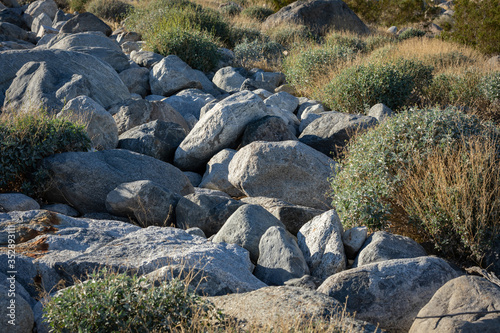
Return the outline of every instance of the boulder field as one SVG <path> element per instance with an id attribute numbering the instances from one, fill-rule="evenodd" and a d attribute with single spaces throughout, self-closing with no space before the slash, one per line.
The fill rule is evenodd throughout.
<path id="1" fill-rule="evenodd" d="M 175 273 L 194 271 L 198 277 L 191 281 L 197 292 L 230 315 L 247 322 L 264 325 L 269 320 L 319 317 L 327 319 L 345 308 L 357 316 L 350 320 L 355 332 L 456 332 L 492 332 L 500 326 L 500 286 L 486 279 L 469 275 L 440 258 L 431 256 L 413 239 L 384 232 L 368 233 L 366 228 L 344 229 L 329 197 L 329 177 L 335 177 L 333 159 L 355 132 L 373 127 L 393 114 L 385 105 L 374 105 L 367 115 L 345 114 L 327 110 L 318 102 L 284 92 L 284 74 L 221 66 L 212 73 L 196 71 L 175 55 L 162 56 L 142 49 L 139 35 L 121 29 L 114 31 L 91 13 L 72 15 L 61 12 L 53 0 L 38 0 L 22 8 L 13 0 L 0 9 L 0 107 L 16 110 L 42 106 L 55 116 L 83 120 L 94 146 L 91 151 L 61 153 L 45 158 L 40 165 L 53 179 L 39 202 L 20 193 L 0 193 L 0 318 L 3 332 L 9 282 L 7 278 L 9 234 L 15 229 L 17 326 L 13 332 L 47 332 L 47 326 L 43 323 L 39 289 L 50 291 L 62 281 L 69 287 L 76 277 L 82 279 L 95 268 L 108 267 L 119 272 L 130 270 L 154 279 L 170 279 Z M 351 31 L 367 33 L 365 25 L 340 0 L 319 0 L 292 4 L 266 20 L 271 26 L 289 18 L 303 23 L 308 9 L 319 12 L 338 10 L 338 16 L 318 18 L 317 23 L 348 13 Z"/>

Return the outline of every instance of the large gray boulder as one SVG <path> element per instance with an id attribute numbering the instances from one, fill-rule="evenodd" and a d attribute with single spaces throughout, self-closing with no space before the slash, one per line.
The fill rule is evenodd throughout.
<path id="1" fill-rule="evenodd" d="M 500 324 L 500 286 L 492 283 L 482 277 L 476 276 L 462 276 L 448 282 L 437 291 L 429 302 L 419 312 L 409 332 L 412 333 L 426 333 L 430 332 L 451 333 L 457 332 L 470 333 L 478 332 L 489 333 L 499 332 Z"/>
<path id="2" fill-rule="evenodd" d="M 342 0 L 313 0 L 309 1 L 298 1 L 280 9 L 278 12 L 270 16 L 265 20 L 263 25 L 267 29 L 284 24 L 291 24 L 304 25 L 316 33 L 320 34 L 324 34 L 332 30 L 347 31 L 359 34 L 367 34 L 370 32 L 368 28 L 348 6 Z"/>
<path id="3" fill-rule="evenodd" d="M 140 95 L 144 97 L 148 95 L 150 91 L 149 78 L 149 69 L 141 67 L 139 68 L 130 68 L 123 71 L 119 73 L 120 78 L 127 87 L 130 93 L 134 93 Z"/>
<path id="4" fill-rule="evenodd" d="M 331 210 L 315 217 L 301 228 L 297 234 L 298 244 L 304 255 L 306 261 L 310 269 L 311 275 L 320 279 L 324 280 L 333 275 L 346 269 L 346 258 L 342 241 L 343 227 L 335 210 Z"/>
<path id="5" fill-rule="evenodd" d="M 133 270 L 141 274 L 148 274 L 165 266 L 182 265 L 188 270 L 203 270 L 205 275 L 219 280 L 229 292 L 244 292 L 251 291 L 267 286 L 251 274 L 254 267 L 249 258 L 247 251 L 238 246 L 229 244 L 216 244 L 200 237 L 191 235 L 183 230 L 174 228 L 149 227 L 128 234 L 105 245 L 69 260 L 60 262 L 57 266 L 68 280 L 73 276 L 83 278 L 87 272 L 92 271 L 97 268 L 106 266 L 113 270 L 125 271 Z"/>
<path id="6" fill-rule="evenodd" d="M 103 33 L 107 36 L 111 36 L 112 30 L 109 26 L 96 16 L 90 12 L 86 12 L 77 15 L 67 21 L 60 29 L 60 33 L 75 33 L 91 31 L 99 31 Z"/>
<path id="7" fill-rule="evenodd" d="M 137 64 L 142 67 L 147 67 L 145 68 L 150 69 L 164 58 L 162 55 L 153 52 L 147 51 L 133 51 L 129 54 L 132 61 L 133 61 Z"/>
<path id="8" fill-rule="evenodd" d="M 118 216 L 131 217 L 140 225 L 144 227 L 151 226 L 169 226 L 175 222 L 174 216 L 175 208 L 181 196 L 149 180 L 140 180 L 121 184 L 106 195 L 106 208 L 110 213 Z"/>
<path id="9" fill-rule="evenodd" d="M 105 202 L 107 194 L 120 184 L 140 180 L 151 180 L 175 193 L 185 195 L 195 191 L 188 179 L 180 170 L 169 164 L 145 155 L 138 154 L 127 150 L 107 150 L 95 152 L 73 152 L 54 155 L 43 160 L 42 165 L 52 176 L 52 181 L 44 197 L 49 200 L 55 202 L 67 203 L 82 213 L 99 212 L 106 212 Z"/>
<path id="10" fill-rule="evenodd" d="M 281 221 L 289 232 L 294 235 L 297 235 L 301 227 L 316 216 L 325 212 L 323 210 L 297 205 L 291 204 L 280 199 L 263 197 L 243 197 L 240 201 L 250 204 L 260 205 Z"/>
<path id="11" fill-rule="evenodd" d="M 377 262 L 394 259 L 413 258 L 427 255 L 425 249 L 412 239 L 408 237 L 393 234 L 383 231 L 377 231 L 368 238 L 363 245 L 353 265 L 355 267 L 361 266 Z"/>
<path id="12" fill-rule="evenodd" d="M 21 40 L 28 41 L 30 38 L 30 34 L 25 30 L 21 28 L 14 24 L 6 22 L 0 22 L 0 37 L 3 41 L 8 40 L 12 41 Z"/>
<path id="13" fill-rule="evenodd" d="M 300 278 L 305 275 L 309 274 L 309 269 L 302 252 L 299 247 L 295 238 L 282 227 L 273 226 L 267 229 L 260 239 L 259 248 L 259 256 L 255 270 L 253 274 L 268 285 L 282 285 L 288 280 L 296 278 Z"/>
<path id="14" fill-rule="evenodd" d="M 108 112 L 99 104 L 91 98 L 87 96 L 80 96 L 73 99 L 72 98 L 56 116 L 83 123 L 91 141 L 93 147 L 99 150 L 113 149 L 117 147 L 118 143 L 118 129 L 115 121 L 109 112 Z"/>
<path id="15" fill-rule="evenodd" d="M 259 97 L 253 93 L 248 91 L 244 91 L 233 95 L 219 102 L 206 114 L 198 121 L 194 127 L 177 149 L 174 162 L 179 168 L 192 171 L 203 169 L 210 158 L 224 148 L 230 148 L 235 145 L 235 142 L 250 122 L 268 115 L 265 105 Z"/>
<path id="16" fill-rule="evenodd" d="M 176 209 L 176 218 L 178 227 L 184 229 L 198 227 L 209 237 L 215 234 L 219 231 L 226 221 L 243 203 L 223 196 L 215 195 L 211 195 L 200 193 L 196 193 L 187 195 L 179 200 Z"/>
<path id="17" fill-rule="evenodd" d="M 58 9 L 57 3 L 53 0 L 38 0 L 31 3 L 25 11 L 23 16 L 28 26 L 31 27 L 34 19 L 42 14 L 46 14 L 51 21 L 55 18 L 56 13 Z"/>
<path id="18" fill-rule="evenodd" d="M 331 276 L 319 287 L 318 291 L 326 294 L 340 301 L 347 300 L 347 309 L 352 312 L 356 312 L 356 318 L 370 322 L 380 324 L 380 328 L 393 332 L 408 332 L 420 309 L 427 304 L 437 290 L 450 280 L 458 277 L 458 273 L 449 266 L 444 260 L 434 257 L 421 257 L 412 259 L 396 259 L 368 265 L 344 271 Z"/>
<path id="19" fill-rule="evenodd" d="M 201 118 L 200 117 L 200 111 L 202 107 L 211 102 L 216 100 L 213 96 L 200 90 L 196 89 L 187 89 L 183 90 L 175 95 L 171 96 L 164 100 L 164 102 L 170 105 L 182 115 L 185 117 L 189 114 L 193 116 L 197 119 Z"/>
<path id="20" fill-rule="evenodd" d="M 184 89 L 193 88 L 201 89 L 202 87 L 201 82 L 197 79 L 193 69 L 190 66 L 175 55 L 169 55 L 153 66 L 150 75 L 150 79 L 151 93 L 157 95 L 170 96 Z"/>
<path id="21" fill-rule="evenodd" d="M 77 52 L 73 52 L 57 50 L 28 50 L 26 51 L 6 51 L 0 53 L 0 104 L 5 106 L 8 104 L 15 108 L 30 107 L 36 107 L 42 104 L 51 109 L 61 109 L 65 102 L 81 95 L 87 95 L 105 108 L 128 98 L 130 94 L 116 72 L 108 65 L 96 60 L 95 57 Z M 5 100 L 6 94 L 10 99 Z"/>
<path id="22" fill-rule="evenodd" d="M 250 257 L 253 262 L 257 262 L 259 255 L 259 244 L 262 236 L 271 226 L 278 226 L 285 229 L 284 225 L 277 219 L 263 208 L 255 205 L 244 205 L 237 209 L 228 219 L 212 240 L 215 243 L 223 242 L 231 244 L 236 244 L 246 249 L 250 252 Z"/>
<path id="23" fill-rule="evenodd" d="M 246 78 L 237 71 L 232 67 L 225 67 L 220 69 L 216 72 L 212 81 L 217 87 L 225 92 L 230 93 L 235 93 L 239 91 Z"/>
<path id="24" fill-rule="evenodd" d="M 58 49 L 67 51 L 71 51 L 83 53 L 91 55 L 108 64 L 118 72 L 128 69 L 130 66 L 128 58 L 123 52 L 119 44 L 114 40 L 108 37 L 101 32 L 94 31 L 92 32 L 86 32 L 67 34 L 57 34 L 46 46 L 50 49 Z"/>
<path id="25" fill-rule="evenodd" d="M 244 196 L 242 192 L 234 187 L 228 180 L 228 167 L 231 160 L 234 156 L 237 150 L 229 149 L 223 149 L 211 158 L 207 164 L 206 170 L 198 187 L 222 191 L 233 197 L 239 197 Z"/>
<path id="26" fill-rule="evenodd" d="M 8 211 L 24 211 L 36 209 L 40 209 L 40 205 L 33 199 L 21 193 L 0 193 L 0 210 Z"/>
<path id="27" fill-rule="evenodd" d="M 317 320 L 328 321 L 342 312 L 342 307 L 340 303 L 334 299 L 323 294 L 313 291 L 297 287 L 281 286 L 270 286 L 251 292 L 206 298 L 218 308 L 222 309 L 224 313 L 251 327 L 254 325 L 257 327 L 266 328 L 265 331 L 280 331 L 284 322 L 289 327 L 309 326 L 310 322 Z M 347 318 L 345 318 L 345 327 L 353 327 L 349 331 L 354 333 L 369 332 L 373 332 L 377 331 L 375 326 L 359 321 Z"/>
<path id="28" fill-rule="evenodd" d="M 337 156 L 339 151 L 345 146 L 351 137 L 360 131 L 376 125 L 378 122 L 375 118 L 366 116 L 355 115 L 337 112 L 330 112 L 323 115 L 309 124 L 302 132 L 298 140 L 329 156 Z"/>
<path id="29" fill-rule="evenodd" d="M 334 162 L 327 156 L 298 141 L 284 141 L 282 142 L 254 142 L 244 147 L 237 152 L 229 164 L 229 181 L 248 196 L 262 196 L 281 199 L 290 203 L 320 209 L 330 209 L 330 201 L 325 194 L 329 191 L 328 178 L 332 176 L 332 166 Z"/>
<path id="30" fill-rule="evenodd" d="M 186 135 L 186 131 L 179 124 L 171 122 L 165 122 L 160 120 L 156 120 L 145 124 L 134 127 L 120 135 L 118 144 L 120 149 L 126 149 L 150 156 L 163 161 L 172 162 L 174 157 L 175 151 Z"/>

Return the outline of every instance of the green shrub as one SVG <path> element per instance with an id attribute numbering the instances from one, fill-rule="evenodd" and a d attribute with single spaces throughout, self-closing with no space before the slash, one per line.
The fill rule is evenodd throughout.
<path id="1" fill-rule="evenodd" d="M 43 190 L 44 173 L 39 167 L 40 160 L 53 154 L 74 151 L 87 151 L 90 147 L 90 140 L 83 126 L 76 125 L 63 119 L 55 118 L 42 112 L 37 114 L 29 114 L 3 115 L 0 124 L 0 192 L 20 192 L 31 196 L 36 195 Z"/>
<path id="2" fill-rule="evenodd" d="M 252 67 L 251 64 L 258 62 L 264 62 L 277 63 L 281 61 L 282 56 L 284 49 L 282 45 L 275 42 L 269 41 L 254 40 L 250 42 L 246 40 L 241 43 L 235 46 L 234 51 L 235 56 L 234 61 L 241 66 L 246 67 Z"/>
<path id="3" fill-rule="evenodd" d="M 452 51 L 450 52 L 437 54 L 427 55 L 425 61 L 425 62 L 431 65 L 436 69 L 440 68 L 443 69 L 451 67 L 456 67 L 474 63 L 473 60 L 469 57 L 460 52 L 456 51 Z"/>
<path id="4" fill-rule="evenodd" d="M 365 109 L 379 103 L 383 103 L 393 110 L 397 110 L 405 106 L 414 101 L 423 87 L 432 79 L 432 73 L 433 67 L 425 65 L 418 61 L 400 59 L 393 63 L 372 63 L 364 65 L 349 67 L 341 71 L 325 88 L 323 93 L 325 105 L 333 110 L 352 113 L 364 113 Z"/>
<path id="5" fill-rule="evenodd" d="M 219 8 L 219 12 L 224 15 L 232 17 L 232 16 L 236 16 L 240 14 L 242 10 L 240 6 L 238 4 L 234 3 L 230 2 L 232 3 L 228 3 Z"/>
<path id="6" fill-rule="evenodd" d="M 495 72 L 484 76 L 481 80 L 480 85 L 480 89 L 486 99 L 491 103 L 500 103 L 500 72 Z"/>
<path id="7" fill-rule="evenodd" d="M 477 117 L 461 113 L 453 109 L 425 109 L 423 110 L 405 110 L 386 121 L 360 135 L 349 144 L 347 156 L 338 166 L 337 175 L 330 180 L 333 194 L 333 205 L 336 209 L 343 223 L 347 227 L 359 225 L 365 225 L 372 229 L 382 229 L 387 228 L 401 210 L 397 203 L 402 183 L 406 176 L 405 172 L 414 161 L 422 160 L 435 148 L 455 144 L 465 138 L 478 135 L 489 135 L 496 130 L 492 127 L 482 123 Z"/>
<path id="8" fill-rule="evenodd" d="M 91 0 L 69 0 L 68 5 L 69 3 L 69 6 L 72 11 L 83 12 L 85 11 L 86 4 Z"/>
<path id="9" fill-rule="evenodd" d="M 203 31 L 211 35 L 223 43 L 229 43 L 231 35 L 229 24 L 224 19 L 217 11 L 195 4 L 186 0 L 153 0 L 140 7 L 136 7 L 126 21 L 126 26 L 132 30 L 141 33 L 145 41 L 148 42 L 150 38 L 155 38 L 155 35 L 166 29 L 171 30 L 175 29 Z"/>
<path id="10" fill-rule="evenodd" d="M 298 52 L 293 52 L 291 56 L 286 57 L 283 63 L 283 69 L 289 83 L 297 87 L 312 86 L 318 75 L 324 75 L 328 69 L 334 68 L 341 63 L 346 61 L 353 56 L 353 49 L 342 47 L 330 47 L 326 46 L 319 48 L 306 48 L 305 50 Z"/>
<path id="11" fill-rule="evenodd" d="M 126 3 L 119 0 L 92 0 L 86 4 L 86 10 L 91 13 L 101 18 L 112 21 L 119 22 L 126 17 L 132 6 Z"/>
<path id="12" fill-rule="evenodd" d="M 366 44 L 366 50 L 369 52 L 382 47 L 395 41 L 394 37 L 390 37 L 382 35 L 374 35 L 367 37 L 364 41 Z"/>
<path id="13" fill-rule="evenodd" d="M 345 0 L 346 4 L 358 15 L 362 18 L 364 22 L 387 26 L 406 24 L 413 22 L 419 22 L 427 20 L 431 16 L 435 15 L 439 12 L 440 8 L 434 5 L 432 1 L 412 0 L 380 0 L 376 1 L 368 0 Z"/>
<path id="14" fill-rule="evenodd" d="M 282 8 L 287 6 L 296 1 L 297 0 L 267 0 L 266 2 L 276 11 L 280 10 Z"/>
<path id="15" fill-rule="evenodd" d="M 298 43 L 303 43 L 315 39 L 310 29 L 305 26 L 301 25 L 288 24 L 284 26 L 279 26 L 272 29 L 266 31 L 266 33 L 270 38 L 273 41 L 280 44 L 285 46 L 289 46 Z"/>
<path id="16" fill-rule="evenodd" d="M 273 10 L 269 8 L 258 6 L 250 6 L 252 7 L 245 8 L 241 13 L 241 15 L 249 18 L 257 20 L 262 22 L 269 16 L 275 13 L 274 12 Z"/>
<path id="17" fill-rule="evenodd" d="M 176 279 L 155 285 L 144 277 L 139 277 L 135 275 L 117 274 L 104 269 L 99 272 L 91 273 L 88 280 L 65 289 L 56 294 L 44 307 L 44 319 L 55 332 L 141 332 L 160 331 L 169 332 L 173 327 L 189 328 L 196 317 L 204 314 L 215 313 L 208 304 L 187 288 L 184 283 Z"/>
<path id="18" fill-rule="evenodd" d="M 248 28 L 232 27 L 231 30 L 231 37 L 230 37 L 232 46 L 233 45 L 237 45 L 245 42 L 251 40 L 251 41 L 258 40 L 263 41 L 264 37 L 259 30 L 256 29 Z"/>
<path id="19" fill-rule="evenodd" d="M 418 29 L 412 28 L 408 28 L 399 34 L 398 37 L 399 40 L 404 40 L 412 38 L 421 37 L 425 36 L 425 31 Z"/>
<path id="20" fill-rule="evenodd" d="M 436 147 L 423 159 L 413 160 L 405 178 L 399 196 L 400 205 L 408 212 L 414 224 L 427 240 L 430 240 L 441 254 L 456 259 L 470 259 L 480 263 L 482 257 L 489 252 L 492 240 L 499 235 L 500 227 L 500 176 L 499 141 L 497 137 L 479 137 L 465 138 L 453 145 L 448 145 L 444 148 Z"/>
<path id="21" fill-rule="evenodd" d="M 493 54 L 500 53 L 500 29 L 498 28 L 500 24 L 500 0 L 484 0 L 480 1 L 462 0 L 455 1 L 455 11 L 454 18 L 455 22 L 451 30 L 442 34 L 444 38 L 459 42 L 468 45 L 475 47 L 483 52 Z"/>
<path id="22" fill-rule="evenodd" d="M 363 52 L 367 51 L 367 46 L 365 42 L 360 38 L 356 36 L 345 35 L 338 33 L 329 34 L 325 40 L 325 43 L 327 46 L 351 49 L 356 52 Z"/>
<path id="23" fill-rule="evenodd" d="M 152 51 L 161 54 L 165 56 L 170 55 L 176 55 L 193 68 L 206 72 L 211 70 L 216 67 L 220 59 L 220 55 L 218 52 L 218 46 L 211 35 L 203 31 L 175 29 L 167 29 L 157 33 L 154 37 L 150 37 L 148 41 L 149 46 Z"/>

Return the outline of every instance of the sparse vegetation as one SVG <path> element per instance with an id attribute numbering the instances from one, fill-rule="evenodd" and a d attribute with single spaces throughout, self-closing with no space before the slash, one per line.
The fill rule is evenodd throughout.
<path id="1" fill-rule="evenodd" d="M 47 114 L 42 110 L 28 112 L 20 111 L 5 113 L 0 116 L 0 171 L 0 192 L 20 192 L 28 195 L 35 196 L 42 190 L 46 175 L 39 167 L 40 160 L 53 154 L 74 151 L 87 151 L 90 147 L 90 140 L 83 126 L 72 123 L 64 119 L 56 118 Z"/>
<path id="2" fill-rule="evenodd" d="M 85 7 L 87 11 L 101 18 L 115 22 L 119 22 L 127 16 L 128 12 L 132 9 L 131 5 L 125 2 L 118 0 L 92 0 L 87 3 Z"/>

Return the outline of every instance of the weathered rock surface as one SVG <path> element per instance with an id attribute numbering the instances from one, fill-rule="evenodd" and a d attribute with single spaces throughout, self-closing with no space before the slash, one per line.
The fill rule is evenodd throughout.
<path id="1" fill-rule="evenodd" d="M 336 156 L 338 151 L 344 147 L 352 136 L 361 130 L 366 129 L 378 123 L 376 119 L 372 117 L 354 115 L 337 112 L 330 112 L 325 114 L 320 118 L 313 121 L 303 130 L 299 138 L 300 141 L 329 156 Z"/>
<path id="2" fill-rule="evenodd" d="M 327 180 L 331 175 L 333 161 L 325 155 L 298 141 L 284 141 L 282 142 L 254 142 L 244 147 L 236 153 L 229 165 L 229 181 L 248 196 L 261 196 L 281 199 L 290 203 L 320 209 L 330 209 L 330 201 L 325 195 L 329 190 L 329 184 Z"/>
<path id="3" fill-rule="evenodd" d="M 355 259 L 356 255 L 363 245 L 367 238 L 368 231 L 367 227 L 355 227 L 345 231 L 342 237 L 342 240 L 344 244 L 344 248 L 346 255 L 348 259 Z"/>
<path id="4" fill-rule="evenodd" d="M 119 73 L 120 78 L 127 87 L 130 93 L 135 93 L 140 95 L 144 97 L 148 95 L 150 91 L 149 76 L 149 69 L 140 67 L 142 68 L 131 68 L 124 70 Z"/>
<path id="5" fill-rule="evenodd" d="M 87 132 L 91 140 L 92 146 L 100 150 L 113 149 L 117 147 L 118 143 L 118 129 L 115 121 L 109 112 L 108 112 L 99 104 L 88 96 L 79 96 L 69 101 L 57 115 L 57 117 L 63 117 L 70 120 L 82 122 L 85 126 Z"/>
<path id="6" fill-rule="evenodd" d="M 215 234 L 219 231 L 226 221 L 243 203 L 226 197 L 215 195 L 210 195 L 197 193 L 195 194 L 190 194 L 180 199 L 180 200 L 176 208 L 177 227 L 185 229 L 194 227 L 198 227 L 209 237 Z"/>
<path id="7" fill-rule="evenodd" d="M 222 227 L 217 233 L 212 240 L 215 243 L 224 242 L 230 244 L 236 244 L 246 249 L 250 252 L 250 257 L 253 262 L 257 262 L 259 255 L 259 244 L 262 236 L 271 226 L 278 226 L 285 229 L 284 225 L 277 219 L 263 208 L 255 205 L 244 205 L 236 210 L 227 220 Z"/>
<path id="8" fill-rule="evenodd" d="M 438 332 L 443 333 L 461 332 L 465 333 L 482 332 L 497 332 L 500 327 L 500 286 L 494 284 L 482 277 L 476 276 L 462 276 L 449 281 L 437 291 L 429 302 L 419 312 L 409 332 L 416 333 Z M 462 315 L 448 316 L 454 314 L 460 314 Z"/>
<path id="9" fill-rule="evenodd" d="M 193 69 L 178 57 L 174 55 L 169 55 L 153 66 L 150 75 L 150 79 L 151 93 L 157 95 L 170 96 L 184 89 L 193 88 L 201 89 L 202 87 L 201 83 L 197 79 Z"/>
<path id="10" fill-rule="evenodd" d="M 282 285 L 287 281 L 294 278 L 299 278 L 305 275 L 309 274 L 309 269 L 302 252 L 299 247 L 294 237 L 283 228 L 274 226 L 267 229 L 260 239 L 259 248 L 259 256 L 255 270 L 254 275 L 262 281 L 269 285 Z"/>
<path id="11" fill-rule="evenodd" d="M 375 118 L 379 121 L 377 122 L 382 122 L 386 120 L 388 118 L 394 115 L 394 112 L 388 107 L 382 103 L 378 103 L 370 108 L 367 115 Z"/>
<path id="12" fill-rule="evenodd" d="M 343 227 L 335 210 L 331 210 L 315 217 L 301 228 L 297 234 L 298 244 L 303 253 L 310 270 L 312 276 L 317 277 L 323 280 L 334 274 L 345 270 L 346 266 L 346 259 L 342 239 L 343 231 Z"/>
<path id="13" fill-rule="evenodd" d="M 229 149 L 223 149 L 209 160 L 206 169 L 199 187 L 222 191 L 233 197 L 239 197 L 244 196 L 242 192 L 234 187 L 228 180 L 228 167 L 231 160 L 234 156 L 237 150 Z"/>
<path id="14" fill-rule="evenodd" d="M 112 30 L 109 26 L 96 16 L 90 12 L 86 12 L 77 15 L 67 21 L 60 29 L 60 33 L 75 33 L 93 31 L 99 31 L 103 33 L 107 36 L 111 36 Z"/>
<path id="15" fill-rule="evenodd" d="M 268 17 L 264 22 L 264 27 L 268 29 L 281 24 L 291 24 L 304 25 L 316 33 L 323 34 L 331 30 L 348 31 L 359 34 L 365 34 L 369 33 L 369 29 L 347 5 L 342 0 L 313 0 L 311 1 L 297 1 L 281 9 L 276 13 Z"/>
<path id="16" fill-rule="evenodd" d="M 307 324 L 313 318 L 327 320 L 336 314 L 341 312 L 341 307 L 340 303 L 332 298 L 317 292 L 303 289 L 298 287 L 280 286 L 273 286 L 259 289 L 252 292 L 214 297 L 206 298 L 217 307 L 222 309 L 224 313 L 241 321 L 250 325 L 255 325 L 268 328 L 273 327 L 278 331 L 285 322 L 287 327 L 296 326 L 303 324 Z M 352 332 L 376 332 L 375 326 L 363 322 L 357 321 L 349 320 L 348 325 L 352 324 L 353 328 Z"/>
<path id="17" fill-rule="evenodd" d="M 24 211 L 36 209 L 40 209 L 40 205 L 33 199 L 21 193 L 0 193 L 0 210 L 2 209 L 7 212 L 14 211 Z"/>
<path id="18" fill-rule="evenodd" d="M 152 226 L 169 226 L 175 222 L 174 214 L 176 205 L 180 198 L 180 195 L 172 192 L 168 189 L 161 186 L 150 180 L 140 180 L 121 184 L 109 193 L 106 198 L 106 208 L 112 214 L 119 216 L 130 217 L 134 219 L 143 227 Z"/>
<path id="19" fill-rule="evenodd" d="M 372 234 L 363 245 L 353 265 L 353 267 L 361 266 L 377 262 L 394 259 L 413 258 L 427 255 L 426 251 L 416 242 L 410 238 L 404 236 L 392 234 L 384 231 L 379 231 Z"/>
<path id="20" fill-rule="evenodd" d="M 30 305 L 25 299 L 18 294 L 14 293 L 13 297 L 9 297 L 9 289 L 0 285 L 0 322 L 2 326 L 2 331 L 12 333 L 31 333 L 34 325 L 34 315 Z"/>
<path id="21" fill-rule="evenodd" d="M 202 117 L 180 145 L 175 154 L 175 158 L 174 162 L 179 168 L 192 171 L 202 168 L 210 159 L 214 155 L 224 148 L 230 148 L 234 145 L 236 140 L 243 132 L 247 124 L 254 120 L 258 119 L 267 115 L 267 110 L 261 99 L 253 93 L 248 91 L 244 91 L 233 95 L 216 104 L 207 114 Z"/>
<path id="22" fill-rule="evenodd" d="M 166 122 L 159 120 L 155 120 L 132 128 L 120 135 L 118 144 L 119 148 L 126 149 L 153 157 L 160 160 L 172 163 L 175 151 L 186 135 L 186 131 L 179 124 L 171 122 Z"/>
<path id="23" fill-rule="evenodd" d="M 301 227 L 316 216 L 325 212 L 323 210 L 292 204 L 275 198 L 257 197 L 246 197 L 241 199 L 241 201 L 250 204 L 260 205 L 280 220 L 291 234 L 296 235 Z"/>
<path id="24" fill-rule="evenodd" d="M 171 96 L 164 100 L 164 102 L 170 105 L 182 115 L 186 118 L 187 114 L 193 115 L 197 120 L 200 119 L 200 111 L 202 107 L 211 102 L 216 100 L 213 96 L 202 91 L 197 89 L 187 89 L 183 90 L 175 95 Z"/>
<path id="25" fill-rule="evenodd" d="M 274 116 L 266 116 L 262 118 L 252 122 L 246 127 L 242 137 L 240 147 L 243 147 L 254 141 L 264 141 L 271 142 L 293 140 L 297 140 L 297 138 L 287 125 L 280 117 Z"/>
<path id="26" fill-rule="evenodd" d="M 458 277 L 458 273 L 451 268 L 444 260 L 434 257 L 421 257 L 412 259 L 395 259 L 367 265 L 341 272 L 331 276 L 319 287 L 318 291 L 326 294 L 340 301 L 344 301 L 348 296 L 347 309 L 356 313 L 356 318 L 374 323 L 379 323 L 381 328 L 393 332 L 408 332 L 420 309 L 429 301 L 437 290 L 450 280 Z"/>
<path id="27" fill-rule="evenodd" d="M 216 72 L 212 81 L 217 87 L 225 92 L 230 93 L 235 93 L 239 91 L 246 78 L 237 71 L 232 67 L 225 67 L 220 69 Z"/>
<path id="28" fill-rule="evenodd" d="M 147 51 L 133 51 L 129 54 L 132 61 L 133 61 L 137 64 L 142 67 L 147 67 L 145 68 L 150 69 L 164 58 L 162 55 L 153 52 Z"/>
<path id="29" fill-rule="evenodd" d="M 254 267 L 249 258 L 247 251 L 236 245 L 212 243 L 203 238 L 191 235 L 180 229 L 172 228 L 149 227 L 145 229 L 141 229 L 109 243 L 99 248 L 76 257 L 71 260 L 57 264 L 69 279 L 72 276 L 82 277 L 88 271 L 104 266 L 123 271 L 127 269 L 137 270 L 141 274 L 148 274 L 165 266 L 176 265 L 183 265 L 187 269 L 201 269 L 209 276 L 214 276 L 225 284 L 225 289 L 234 292 L 244 292 L 251 291 L 267 286 L 251 274 Z"/>
<path id="30" fill-rule="evenodd" d="M 64 102 L 81 95 L 87 95 L 105 108 L 115 103 L 129 98 L 130 94 L 116 72 L 109 66 L 101 62 L 96 61 L 94 57 L 82 53 L 57 50 L 30 50 L 26 51 L 8 51 L 0 53 L 0 76 L 2 80 L 0 84 L 0 104 L 9 104 L 14 107 L 45 105 L 50 109 L 61 109 Z M 5 101 L 5 95 L 9 95 L 9 100 Z"/>
<path id="31" fill-rule="evenodd" d="M 180 170 L 169 164 L 150 157 L 125 150 L 106 150 L 108 151 L 63 153 L 43 159 L 42 166 L 48 170 L 53 178 L 52 187 L 45 194 L 45 198 L 54 202 L 67 203 L 82 213 L 95 212 L 106 212 L 105 203 L 107 194 L 120 184 L 140 180 L 151 180 L 175 193 L 185 195 L 195 191 L 188 179 Z"/>

